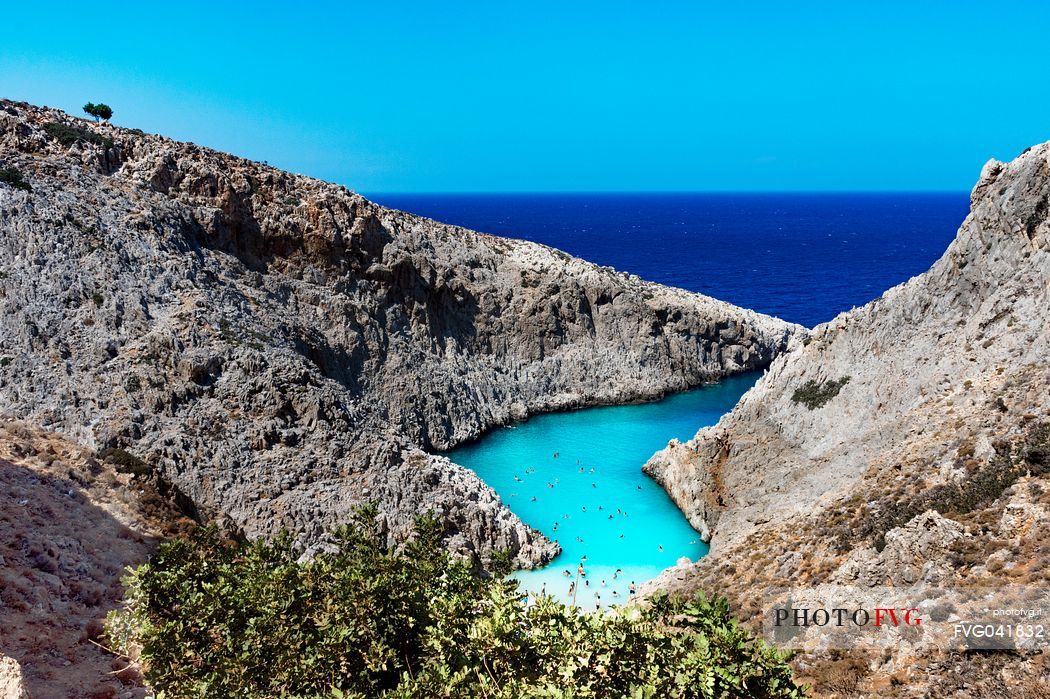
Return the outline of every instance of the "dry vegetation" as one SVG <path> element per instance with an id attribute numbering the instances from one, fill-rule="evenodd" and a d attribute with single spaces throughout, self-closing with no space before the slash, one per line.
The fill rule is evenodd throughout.
<path id="1" fill-rule="evenodd" d="M 0 653 L 20 662 L 29 692 L 34 698 L 69 697 L 137 697 L 145 694 L 136 672 L 126 669 L 127 663 L 96 645 L 106 613 L 118 605 L 124 593 L 120 580 L 126 566 L 143 562 L 160 539 L 193 526 L 171 503 L 172 490 L 151 476 L 120 473 L 117 467 L 60 437 L 10 421 L 0 421 L 0 628 Z"/>
<path id="2" fill-rule="evenodd" d="M 941 552 L 936 563 L 951 576 L 945 583 L 960 589 L 1013 585 L 1046 588 L 1050 574 L 1050 415 L 1027 412 L 1050 392 L 1050 377 L 1044 367 L 1028 366 L 1007 377 L 999 370 L 982 381 L 961 382 L 959 392 L 929 406 L 936 428 L 921 448 L 907 443 L 868 466 L 859 494 L 834 504 L 806 519 L 796 518 L 757 528 L 742 543 L 703 560 L 666 589 L 698 588 L 727 597 L 735 614 L 755 631 L 769 607 L 770 591 L 786 586 L 804 587 L 833 582 L 841 566 L 858 553 L 879 559 L 888 535 L 928 509 L 960 524 L 966 535 Z M 863 655 L 828 652 L 800 654 L 794 660 L 797 681 L 811 685 L 813 696 L 948 697 L 1050 697 L 1050 675 L 1047 654 L 1024 655 L 1008 652 L 929 654 L 903 657 L 888 651 Z"/>

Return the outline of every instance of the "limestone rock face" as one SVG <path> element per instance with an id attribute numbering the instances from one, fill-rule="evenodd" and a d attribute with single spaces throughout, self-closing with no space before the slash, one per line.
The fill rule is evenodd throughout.
<path id="1" fill-rule="evenodd" d="M 1007 421 L 1019 426 L 1023 415 L 1046 416 L 1050 393 L 1040 392 L 1050 373 L 1050 143 L 1033 148 L 1009 164 L 989 162 L 972 194 L 972 209 L 946 253 L 929 271 L 885 293 L 881 298 L 815 328 L 803 347 L 779 357 L 753 389 L 715 426 L 701 430 L 692 441 L 671 444 L 645 465 L 700 530 L 709 534 L 716 554 L 768 522 L 779 523 L 863 493 L 859 486 L 867 478 L 912 476 L 926 484 L 956 482 L 961 476 L 956 463 L 960 447 L 967 446 L 969 459 L 990 452 L 997 425 Z M 806 405 L 805 396 L 823 391 L 821 405 Z M 1017 394 L 1012 403 L 1004 398 L 1006 389 Z"/>
<path id="2" fill-rule="evenodd" d="M 946 579 L 949 572 L 945 563 L 946 554 L 965 537 L 962 525 L 941 515 L 934 509 L 917 516 L 901 527 L 895 528 L 887 533 L 885 547 L 881 552 L 869 547 L 854 549 L 851 555 L 838 569 L 832 579 L 837 583 L 872 587 L 885 584 L 910 585 L 918 582 L 937 584 Z"/>
<path id="3" fill-rule="evenodd" d="M 314 542 L 363 501 L 377 501 L 393 539 L 406 535 L 414 515 L 431 510 L 446 516 L 452 548 L 483 559 L 496 547 L 512 549 L 524 566 L 550 558 L 556 546 L 520 522 L 474 474 L 428 452 L 450 448 L 495 426 L 542 411 L 645 399 L 769 364 L 803 330 L 775 319 L 584 262 L 542 245 L 488 236 L 378 206 L 344 188 L 170 139 L 72 118 L 53 110 L 0 101 L 0 161 L 20 169 L 33 190 L 25 193 L 0 184 L 0 411 L 64 433 L 92 447 L 122 447 L 159 469 L 189 497 L 203 519 L 222 515 L 254 537 L 288 528 Z M 83 131 L 63 142 L 49 122 Z"/>
<path id="4" fill-rule="evenodd" d="M 735 613 L 752 628 L 767 628 L 774 599 L 791 599 L 794 606 L 885 604 L 893 594 L 930 612 L 925 634 L 877 636 L 869 650 L 843 660 L 827 631 L 813 626 L 791 642 L 806 652 L 798 663 L 799 681 L 812 682 L 816 696 L 1038 696 L 1048 686 L 1043 654 L 981 658 L 980 654 L 948 653 L 951 625 L 1034 594 L 1030 608 L 1045 610 L 1050 542 L 1046 525 L 1050 502 L 1050 143 L 1028 149 L 1011 163 L 989 162 L 972 193 L 970 212 L 945 254 L 930 270 L 885 293 L 881 298 L 817 327 L 800 346 L 779 357 L 729 414 L 685 443 L 672 442 L 645 465 L 711 543 L 711 553 L 694 564 L 668 569 L 644 588 L 689 594 L 699 589 L 727 596 Z"/>
<path id="5" fill-rule="evenodd" d="M 0 655 L 0 699 L 30 699 L 30 696 L 24 685 L 24 682 L 20 666 L 14 659 Z"/>

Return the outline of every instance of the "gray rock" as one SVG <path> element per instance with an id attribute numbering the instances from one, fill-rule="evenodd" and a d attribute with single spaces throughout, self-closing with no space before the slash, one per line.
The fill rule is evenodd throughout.
<path id="1" fill-rule="evenodd" d="M 430 452 L 447 449 L 507 422 L 544 411 L 654 398 L 741 371 L 764 367 L 803 330 L 772 318 L 584 262 L 542 245 L 484 235 L 378 206 L 344 188 L 185 143 L 75 119 L 53 110 L 0 101 L 0 158 L 21 170 L 33 187 L 31 193 L 0 186 L 0 331 L 0 411 L 65 433 L 92 447 L 123 447 L 159 469 L 190 498 L 202 518 L 224 517 L 252 537 L 293 529 L 305 543 L 317 542 L 363 500 L 377 501 L 392 541 L 408 535 L 414 515 L 433 510 L 446 518 L 450 547 L 485 560 L 494 548 L 509 548 L 524 566 L 548 560 L 557 547 L 516 518 L 474 474 Z M 50 139 L 42 127 L 49 120 L 72 125 L 112 141 L 109 146 L 80 141 L 67 147 Z"/>
<path id="2" fill-rule="evenodd" d="M 816 327 L 806 341 L 774 361 L 763 377 L 716 426 L 703 429 L 689 442 L 672 444 L 652 457 L 645 470 L 661 483 L 698 529 L 711 536 L 713 551 L 733 545 L 761 525 L 809 515 L 853 495 L 872 496 L 888 484 L 928 486 L 960 479 L 955 464 L 961 444 L 982 445 L 1021 422 L 1022 415 L 1046 415 L 1050 406 L 1050 213 L 1050 143 L 1028 150 L 1010 164 L 989 162 L 972 194 L 972 209 L 946 253 L 925 273 L 887 291 L 881 298 Z M 793 398 L 810 380 L 822 387 L 845 380 L 834 397 L 813 408 Z"/>

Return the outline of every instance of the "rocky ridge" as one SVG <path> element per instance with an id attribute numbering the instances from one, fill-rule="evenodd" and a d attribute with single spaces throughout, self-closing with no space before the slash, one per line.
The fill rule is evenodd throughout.
<path id="1" fill-rule="evenodd" d="M 433 454 L 532 413 L 579 406 L 649 399 L 736 372 L 762 368 L 802 333 L 800 328 L 744 309 L 584 262 L 545 246 L 478 233 L 377 206 L 342 187 L 159 136 L 76 119 L 56 110 L 5 101 L 0 102 L 0 164 L 20 170 L 31 191 L 0 185 L 0 412 L 55 430 L 94 449 L 120 449 L 173 482 L 200 519 L 223 518 L 252 537 L 288 528 L 312 542 L 340 523 L 357 502 L 377 501 L 393 540 L 405 536 L 416 513 L 434 511 L 447 521 L 450 548 L 484 560 L 493 549 L 510 549 L 522 566 L 548 560 L 557 548 L 517 519 L 473 473 Z"/>
<path id="2" fill-rule="evenodd" d="M 1050 494 L 1050 143 L 1028 150 L 1011 163 L 988 162 L 971 195 L 972 209 L 946 253 L 929 271 L 814 329 L 804 345 L 778 358 L 735 409 L 685 443 L 673 442 L 645 465 L 713 546 L 709 557 L 665 572 L 651 587 L 682 591 L 704 588 L 729 595 L 744 618 L 760 624 L 773 588 L 817 588 L 826 584 L 915 590 L 935 584 L 952 590 L 1017 588 L 1046 591 L 1050 546 L 1047 514 Z M 819 692 L 839 695 L 1036 696 L 1048 679 L 1043 657 L 941 658 L 932 648 L 900 643 L 854 661 L 852 685 L 843 690 L 841 658 L 834 683 L 811 667 Z M 967 678 L 966 668 L 992 673 Z"/>

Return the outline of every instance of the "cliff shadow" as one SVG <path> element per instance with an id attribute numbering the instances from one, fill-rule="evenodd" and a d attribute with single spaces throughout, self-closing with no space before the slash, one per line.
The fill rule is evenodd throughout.
<path id="1" fill-rule="evenodd" d="M 50 464 L 28 466 L 0 457 L 0 653 L 21 663 L 27 689 L 32 697 L 111 697 L 140 694 L 142 680 L 136 671 L 127 669 L 127 662 L 95 645 L 106 641 L 101 637 L 102 622 L 109 610 L 119 607 L 123 594 L 121 578 L 127 566 L 144 563 L 159 540 L 113 514 L 130 510 L 140 493 L 119 481 L 112 470 L 88 458 L 82 468 L 53 459 Z"/>

